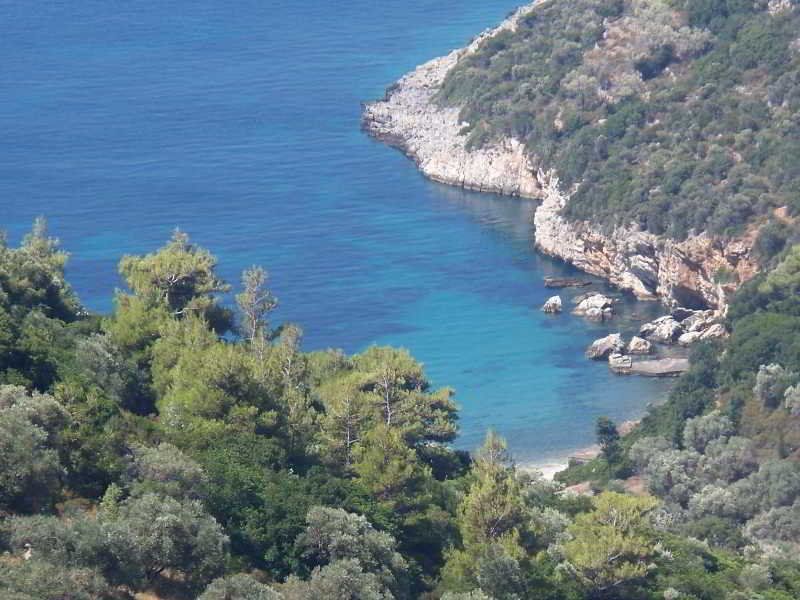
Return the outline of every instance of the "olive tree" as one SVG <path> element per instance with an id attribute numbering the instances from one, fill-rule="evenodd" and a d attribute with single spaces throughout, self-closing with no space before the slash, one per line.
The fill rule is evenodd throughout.
<path id="1" fill-rule="evenodd" d="M 283 588 L 284 600 L 319 600 L 325 598 L 340 600 L 395 600 L 395 596 L 382 585 L 378 577 L 373 573 L 365 572 L 357 560 L 353 559 L 343 559 L 313 570 L 310 580 L 305 582 L 291 576 Z"/>
<path id="2" fill-rule="evenodd" d="M 134 446 L 132 459 L 128 475 L 132 480 L 131 486 L 134 493 L 142 494 L 149 491 L 179 500 L 203 500 L 207 495 L 208 477 L 200 465 L 186 456 L 176 447 L 167 443 L 162 443 L 156 447 Z"/>
<path id="3" fill-rule="evenodd" d="M 6 506 L 22 512 L 34 512 L 52 502 L 59 493 L 63 471 L 56 450 L 52 448 L 48 442 L 48 431 L 30 420 L 40 418 L 49 422 L 49 415 L 40 413 L 25 407 L 12 406 L 4 409 L 0 408 L 0 506 Z"/>
<path id="4" fill-rule="evenodd" d="M 172 498 L 147 493 L 139 497 L 131 497 L 107 514 L 99 514 L 111 550 L 126 571 L 125 576 L 133 583 L 139 585 L 153 581 L 167 569 L 174 573 L 180 573 L 190 587 L 202 587 L 223 571 L 228 541 L 217 521 L 205 512 L 199 501 L 180 502 Z"/>
<path id="5" fill-rule="evenodd" d="M 339 561 L 354 560 L 365 573 L 373 574 L 382 587 L 393 592 L 398 597 L 405 597 L 405 574 L 408 566 L 403 558 L 396 550 L 396 543 L 393 537 L 387 533 L 375 530 L 365 517 L 347 512 L 341 509 L 329 508 L 316 506 L 310 509 L 306 518 L 308 525 L 304 532 L 296 539 L 296 545 L 304 550 L 306 555 L 313 558 L 319 563 L 335 563 Z"/>
<path id="6" fill-rule="evenodd" d="M 213 581 L 196 600 L 283 600 L 283 596 L 268 586 L 259 582 L 251 576 L 243 574 L 239 574 L 231 576 L 218 578 Z"/>

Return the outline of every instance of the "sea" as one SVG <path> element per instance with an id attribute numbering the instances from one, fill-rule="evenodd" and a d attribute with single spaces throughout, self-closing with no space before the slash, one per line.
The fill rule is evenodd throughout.
<path id="1" fill-rule="evenodd" d="M 634 332 L 641 318 L 659 315 L 658 306 L 621 295 L 616 320 L 597 324 L 569 314 L 545 315 L 539 308 L 555 291 L 543 287 L 544 276 L 584 277 L 573 269 L 533 251 L 533 201 L 471 192 L 430 182 L 400 153 L 367 137 L 359 128 L 361 102 L 383 96 L 385 87 L 417 65 L 467 43 L 480 31 L 499 22 L 517 6 L 515 0 L 352 0 L 340 3 L 275 0 L 125 0 L 0 0 L 0 225 L 17 244 L 37 215 L 47 216 L 51 232 L 71 254 L 67 276 L 87 309 L 100 313 L 111 311 L 114 288 L 124 287 L 115 268 L 122 255 L 150 252 L 162 246 L 177 226 L 218 257 L 218 274 L 238 286 L 242 269 L 261 264 L 280 303 L 272 322 L 295 322 L 304 329 L 304 350 L 339 348 L 354 354 L 374 344 L 405 347 L 423 364 L 433 385 L 454 387 L 460 410 L 459 448 L 475 449 L 490 427 L 506 438 L 520 465 L 558 464 L 572 451 L 594 443 L 594 420 L 602 414 L 619 422 L 640 417 L 650 404 L 665 398 L 669 381 L 614 376 L 603 363 L 586 360 L 583 353 L 592 340 L 613 331 Z M 561 290 L 567 310 L 579 290 Z M 591 289 L 610 291 L 597 279 Z"/>

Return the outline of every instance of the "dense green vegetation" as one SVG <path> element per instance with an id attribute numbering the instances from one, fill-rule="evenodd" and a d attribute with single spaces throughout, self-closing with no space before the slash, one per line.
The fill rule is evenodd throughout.
<path id="1" fill-rule="evenodd" d="M 480 146 L 507 135 L 521 139 L 539 167 L 556 170 L 564 190 L 574 190 L 564 212 L 571 219 L 587 219 L 610 227 L 632 223 L 648 231 L 681 239 L 691 232 L 740 233 L 749 221 L 766 221 L 771 209 L 788 205 L 791 214 L 800 213 L 800 19 L 796 0 L 781 3 L 764 0 L 547 0 L 522 19 L 516 32 L 505 31 L 483 42 L 477 52 L 460 61 L 448 75 L 438 96 L 440 102 L 461 107 L 462 130 L 471 146 Z M 766 251 L 786 233 L 776 224 L 762 243 Z"/>
<path id="2" fill-rule="evenodd" d="M 796 467 L 799 361 L 797 329 L 800 245 L 781 253 L 773 270 L 744 288 L 731 307 L 732 340 L 726 352 L 705 348 L 666 406 L 654 412 L 638 433 L 621 439 L 610 420 L 598 420 L 598 437 L 604 449 L 597 488 L 609 488 L 593 498 L 561 494 L 560 486 L 516 469 L 505 442 L 490 432 L 473 457 L 448 447 L 458 431 L 452 390 L 431 390 L 422 366 L 403 350 L 376 346 L 352 357 L 335 350 L 302 353 L 300 328 L 268 321 L 277 301 L 267 287 L 267 272 L 255 266 L 244 273 L 234 312 L 221 302 L 232 287 L 213 274 L 217 260 L 178 231 L 164 247 L 146 256 L 126 256 L 119 265 L 130 291 L 117 293 L 114 314 L 101 318 L 86 314 L 64 279 L 65 256 L 40 220 L 19 248 L 0 247 L 0 332 L 0 596 L 5 600 L 121 600 L 143 591 L 162 599 L 269 600 L 442 598 L 446 600 L 725 598 L 794 599 L 800 592 L 800 566 L 791 553 L 800 540 L 800 470 Z M 640 470 L 654 495 L 627 495 L 613 478 Z"/>

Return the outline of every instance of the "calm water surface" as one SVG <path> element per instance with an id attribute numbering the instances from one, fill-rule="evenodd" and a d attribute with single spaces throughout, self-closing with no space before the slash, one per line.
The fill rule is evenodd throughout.
<path id="1" fill-rule="evenodd" d="M 276 317 L 303 325 L 306 350 L 335 346 L 354 353 L 373 343 L 405 346 L 424 364 L 434 384 L 454 386 L 462 408 L 460 447 L 474 448 L 490 425 L 507 437 L 520 460 L 544 461 L 591 442 L 593 418 L 602 413 L 620 420 L 640 415 L 647 402 L 665 393 L 664 382 L 613 377 L 604 365 L 581 358 L 585 345 L 611 329 L 566 315 L 548 317 L 537 309 L 550 294 L 541 285 L 542 276 L 571 274 L 569 269 L 531 251 L 531 202 L 452 189 L 425 181 L 405 157 L 359 133 L 359 102 L 382 95 L 385 86 L 421 62 L 465 44 L 475 34 L 502 19 L 517 3 L 513 0 L 353 0 L 347 3 L 268 1 L 46 1 L 0 0 L 0 51 L 3 55 L 0 112 L 0 223 L 16 243 L 36 215 L 45 214 L 73 257 L 67 274 L 88 308 L 108 312 L 120 255 L 154 250 L 179 226 L 219 257 L 221 274 L 232 282 L 249 264 L 264 264 L 282 304 Z M 653 312 L 656 307 L 626 302 L 622 312 Z M 623 329 L 636 325 L 621 318 Z"/>

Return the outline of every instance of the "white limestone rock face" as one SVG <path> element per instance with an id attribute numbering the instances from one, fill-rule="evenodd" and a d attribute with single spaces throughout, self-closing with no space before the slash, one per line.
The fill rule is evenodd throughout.
<path id="1" fill-rule="evenodd" d="M 562 302 L 560 296 L 555 295 L 549 298 L 544 304 L 541 309 L 544 313 L 558 313 L 562 312 Z"/>
<path id="2" fill-rule="evenodd" d="M 433 100 L 448 72 L 458 61 L 474 52 L 486 37 L 503 30 L 515 30 L 519 20 L 533 8 L 532 4 L 519 9 L 496 28 L 483 32 L 468 46 L 427 62 L 403 77 L 392 86 L 384 99 L 366 104 L 362 113 L 362 128 L 375 137 L 401 150 L 414 161 L 424 174 L 435 181 L 476 190 L 515 196 L 534 197 L 538 196 L 538 184 L 532 163 L 522 143 L 515 138 L 507 138 L 490 146 L 469 150 L 465 147 L 467 136 L 460 134 L 463 126 L 459 119 L 459 107 L 439 107 Z"/>
<path id="3" fill-rule="evenodd" d="M 649 354 L 652 350 L 652 346 L 650 342 L 642 338 L 634 335 L 627 345 L 627 354 Z"/>
<path id="4" fill-rule="evenodd" d="M 587 350 L 586 355 L 588 358 L 596 360 L 604 359 L 611 354 L 621 353 L 625 346 L 620 333 L 614 333 L 602 338 L 595 340 Z"/>
<path id="5" fill-rule="evenodd" d="M 604 232 L 600 227 L 585 221 L 568 221 L 561 213 L 569 198 L 569 190 L 561 190 L 556 171 L 545 172 L 537 171 L 542 201 L 534 214 L 535 244 L 544 253 L 561 259 L 591 274 L 602 277 L 624 290 L 628 290 L 641 299 L 661 299 L 668 307 L 685 306 L 701 309 L 710 308 L 721 311 L 726 305 L 726 298 L 737 287 L 737 283 L 717 284 L 714 275 L 721 268 L 736 274 L 737 281 L 744 282 L 757 272 L 758 267 L 751 250 L 757 231 L 751 231 L 741 238 L 732 240 L 714 237 L 704 233 L 679 241 L 659 237 L 639 230 L 634 226 L 618 227 L 609 233 Z"/>

